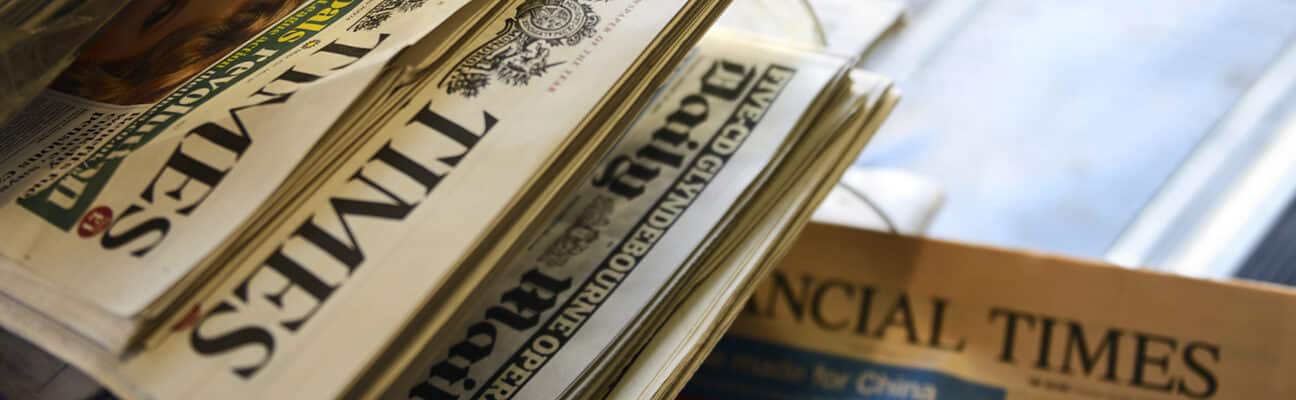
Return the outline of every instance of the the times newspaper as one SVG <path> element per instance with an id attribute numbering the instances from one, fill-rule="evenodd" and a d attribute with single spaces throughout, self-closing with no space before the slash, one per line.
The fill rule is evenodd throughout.
<path id="1" fill-rule="evenodd" d="M 464 0 L 248 0 L 233 8 L 222 2 L 172 2 L 150 9 L 147 2 L 134 2 L 88 44 L 66 74 L 0 131 L 6 145 L 0 155 L 0 219 L 6 223 L 0 234 L 0 252 L 9 262 L 0 263 L 4 291 L 24 299 L 59 292 L 122 318 L 131 318 L 147 309 L 233 233 L 274 193 L 352 101 L 380 74 L 385 63 L 406 46 L 423 37 L 468 1 Z"/>
<path id="2" fill-rule="evenodd" d="M 636 0 L 561 2 L 600 16 L 586 19 L 588 37 L 544 50 L 546 63 L 565 62 L 532 84 L 505 85 L 493 75 L 451 90 L 434 82 L 398 109 L 379 140 L 367 144 L 311 199 L 265 242 L 250 251 L 246 261 L 234 266 L 240 279 L 222 283 L 194 320 L 186 321 L 152 347 L 124 359 L 86 345 L 14 302 L 0 302 L 1 319 L 126 397 L 191 398 L 324 398 L 340 396 L 401 331 L 406 321 L 440 291 L 458 262 L 512 199 L 554 155 L 592 110 L 620 85 L 643 86 L 654 78 L 626 83 L 619 72 L 647 68 L 635 62 L 649 49 L 666 47 L 659 36 L 683 19 L 712 12 L 687 13 L 715 2 L 659 1 L 648 7 Z M 519 20 L 512 14 L 494 16 L 488 33 L 452 56 L 464 61 L 512 44 L 499 39 Z M 466 61 L 450 65 L 450 77 L 470 76 L 478 65 Z M 754 66 L 744 64 L 739 72 L 720 68 L 716 79 L 754 75 Z M 754 77 L 744 81 L 744 96 L 758 83 Z M 777 68 L 761 70 L 783 80 Z M 530 3 L 516 0 L 508 5 Z"/>
<path id="3" fill-rule="evenodd" d="M 1288 376 L 1296 360 L 1291 330 L 1296 322 L 1296 293 L 1276 287 L 1197 280 L 1051 257 L 812 224 L 772 277 L 760 286 L 733 327 L 692 380 L 681 398 L 822 399 L 1285 399 L 1296 397 L 1296 384 Z"/>
<path id="4" fill-rule="evenodd" d="M 386 392 L 385 398 L 447 399 L 452 398 L 525 399 L 562 397 L 635 325 L 669 285 L 696 265 L 710 235 L 768 166 L 775 165 L 795 126 L 846 66 L 845 60 L 751 45 L 739 35 L 716 35 L 714 31 L 681 66 L 597 171 L 564 207 L 564 212 L 528 250 L 492 276 Z"/>

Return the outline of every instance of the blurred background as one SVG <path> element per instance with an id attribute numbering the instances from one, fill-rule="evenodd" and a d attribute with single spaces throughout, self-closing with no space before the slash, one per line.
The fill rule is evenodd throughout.
<path id="1" fill-rule="evenodd" d="M 861 66 L 895 78 L 905 93 L 902 103 L 856 165 L 859 170 L 898 170 L 935 185 L 944 193 L 944 203 L 925 231 L 935 237 L 1103 260 L 1206 278 L 1240 277 L 1296 285 L 1295 252 L 1286 247 L 1296 236 L 1296 211 L 1288 211 L 1296 184 L 1296 46 L 1296 2 L 1280 0 L 1148 0 L 1136 2 L 1108 0 L 813 0 L 735 2 L 735 7 L 788 16 L 799 7 L 808 23 L 748 28 L 803 41 L 816 41 L 844 54 L 861 55 Z M 871 195 L 886 196 L 884 185 L 871 188 Z"/>

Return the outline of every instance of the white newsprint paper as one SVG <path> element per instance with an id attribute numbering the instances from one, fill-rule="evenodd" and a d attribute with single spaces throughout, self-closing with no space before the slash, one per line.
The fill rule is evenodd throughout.
<path id="1" fill-rule="evenodd" d="M 0 235 L 0 290 L 74 327 L 96 324 L 88 317 L 58 308 L 89 310 L 120 319 L 132 319 L 156 303 L 227 239 L 238 232 L 324 138 L 330 127 L 398 52 L 425 36 L 465 4 L 467 0 L 284 0 L 248 2 L 250 9 L 232 9 L 224 22 L 177 30 L 148 52 L 105 64 L 83 60 L 0 131 L 6 145 L 0 155 L 0 219 L 5 223 Z M 137 59 L 143 64 L 130 66 L 151 71 L 180 63 L 194 68 L 167 72 L 172 85 L 131 75 L 115 76 L 112 72 Z M 177 41 L 204 45 L 195 60 L 156 60 L 183 49 L 166 47 Z M 119 348 L 122 339 L 91 336 L 106 347 Z M 135 90 L 109 85 L 127 80 Z M 169 24 L 166 13 L 159 24 Z"/>
<path id="2" fill-rule="evenodd" d="M 67 345 L 65 336 L 40 334 L 40 324 L 16 324 L 23 334 L 88 372 L 118 394 L 129 397 L 186 398 L 331 398 L 340 396 L 405 327 L 408 319 L 438 292 L 462 258 L 497 221 L 518 193 L 530 185 L 601 100 L 599 94 L 610 93 L 646 50 L 660 43 L 657 34 L 676 21 L 684 7 L 699 3 L 684 0 L 658 1 L 648 8 L 639 0 L 557 1 L 585 14 L 577 32 L 583 39 L 543 48 L 551 73 L 533 75 L 529 83 L 501 81 L 477 57 L 494 54 L 522 22 L 537 18 L 534 8 L 517 7 L 491 21 L 489 33 L 457 53 L 442 75 L 399 109 L 379 137 L 362 148 L 325 187 L 237 269 L 239 278 L 222 284 L 213 298 L 203 303 L 200 312 L 154 346 L 124 361 L 82 345 Z"/>
<path id="3" fill-rule="evenodd" d="M 781 151 L 802 116 L 844 66 L 844 61 L 759 47 L 725 36 L 709 36 L 685 63 L 578 193 L 565 202 L 564 211 L 539 240 L 493 275 L 454 316 L 408 368 L 384 394 L 385 398 L 434 399 L 550 399 L 569 394 L 572 387 L 630 327 L 640 324 L 646 310 L 694 264 L 703 245 L 768 166 L 778 163 Z"/>

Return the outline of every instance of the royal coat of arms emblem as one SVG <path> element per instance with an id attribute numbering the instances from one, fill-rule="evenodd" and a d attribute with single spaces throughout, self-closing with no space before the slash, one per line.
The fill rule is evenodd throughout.
<path id="1" fill-rule="evenodd" d="M 574 46 L 595 35 L 600 18 L 591 5 L 577 0 L 533 0 L 520 5 L 512 18 L 506 20 L 505 27 L 492 39 L 484 43 L 458 62 L 450 74 L 442 81 L 441 86 L 449 93 L 473 97 L 496 80 L 515 86 L 526 86 L 533 79 L 544 75 L 552 68 L 564 62 L 550 60 L 552 48 L 562 46 Z"/>

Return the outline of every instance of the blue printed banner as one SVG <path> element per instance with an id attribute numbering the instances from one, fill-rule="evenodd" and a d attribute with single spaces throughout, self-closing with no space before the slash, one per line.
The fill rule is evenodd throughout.
<path id="1" fill-rule="evenodd" d="M 686 388 L 681 398 L 703 400 L 739 398 L 748 399 L 907 399 L 920 399 L 1001 400 L 1005 395 L 1003 389 L 982 385 L 934 371 L 884 365 L 729 336 L 722 340 Z"/>

